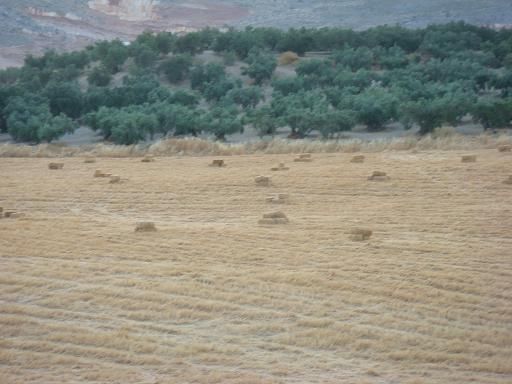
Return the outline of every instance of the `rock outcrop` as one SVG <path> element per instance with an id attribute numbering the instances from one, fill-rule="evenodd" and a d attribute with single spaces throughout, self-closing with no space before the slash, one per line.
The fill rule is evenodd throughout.
<path id="1" fill-rule="evenodd" d="M 158 2 L 155 0 L 93 0 L 88 2 L 90 8 L 110 15 L 114 15 L 124 20 L 132 21 L 153 20 L 156 16 L 155 8 Z"/>

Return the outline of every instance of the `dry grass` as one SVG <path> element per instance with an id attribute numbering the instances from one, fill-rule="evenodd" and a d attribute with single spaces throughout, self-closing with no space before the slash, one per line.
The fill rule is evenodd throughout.
<path id="1" fill-rule="evenodd" d="M 261 174 L 279 162 L 289 163 L 296 155 L 254 155 L 229 157 L 229 172 L 214 172 L 205 165 L 216 157 L 159 157 L 157 163 L 143 164 L 139 158 L 101 158 L 102 168 L 131 180 L 119 189 L 92 177 L 91 166 L 82 157 L 67 158 L 64 172 L 45 171 L 48 160 L 33 158 L 0 158 L 0 206 L 27 215 L 21 220 L 0 219 L 0 383 L 282 383 L 508 383 L 512 382 L 512 242 L 511 187 L 502 183 L 510 174 L 510 154 L 498 152 L 496 142 L 487 149 L 465 148 L 455 151 L 367 151 L 364 164 L 350 165 L 352 154 L 314 152 L 314 163 L 294 165 L 288 172 L 274 173 L 272 193 L 288 193 L 294 198 L 282 209 L 291 218 L 287 225 L 258 225 L 258 221 L 270 206 L 265 200 L 269 190 L 255 185 L 251 176 Z M 346 235 L 354 228 L 370 228 L 375 234 L 366 242 L 353 242 Z M 389 182 L 378 184 L 365 180 L 376 169 L 386 170 L 392 177 Z M 158 232 L 134 233 L 136 222 L 154 222 Z M 479 162 L 469 165 L 459 162 L 462 154 L 477 154 Z"/>
<path id="2" fill-rule="evenodd" d="M 365 141 L 357 139 L 337 140 L 297 140 L 277 139 L 270 141 L 260 141 L 237 144 L 231 144 L 193 138 L 177 139 L 177 138 L 162 140 L 148 147 L 144 145 L 122 146 L 100 144 L 77 147 L 68 147 L 63 145 L 45 144 L 34 146 L 11 144 L 0 144 L 0 157 L 41 157 L 45 158 L 86 157 L 126 158 L 131 157 L 143 157 L 148 154 L 155 156 L 227 156 L 257 154 L 323 153 L 343 153 L 366 152 L 373 153 L 389 151 L 455 150 L 496 149 L 500 146 L 512 145 L 512 137 L 508 135 L 496 136 L 489 135 L 473 136 L 463 136 L 455 135 L 440 137 L 427 136 L 420 138 L 414 136 L 392 139 Z"/>
<path id="3" fill-rule="evenodd" d="M 436 128 L 432 134 L 432 137 L 436 139 L 440 139 L 447 138 L 455 136 L 459 136 L 458 135 L 454 127 L 450 126 L 445 126 L 437 128 Z"/>
<path id="4" fill-rule="evenodd" d="M 278 61 L 279 65 L 288 65 L 293 64 L 297 61 L 299 60 L 299 55 L 294 52 L 290 51 L 287 51 L 282 53 L 279 57 Z"/>

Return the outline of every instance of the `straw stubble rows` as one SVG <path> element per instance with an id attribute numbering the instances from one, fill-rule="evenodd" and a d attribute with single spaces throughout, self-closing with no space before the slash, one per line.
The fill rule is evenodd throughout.
<path id="1" fill-rule="evenodd" d="M 315 154 L 311 162 L 293 162 L 293 155 L 232 156 L 225 158 L 226 167 L 210 168 L 211 157 L 160 158 L 146 164 L 135 158 L 115 159 L 100 158 L 92 165 L 79 158 L 66 158 L 63 170 L 49 170 L 45 159 L 1 158 L 0 205 L 24 214 L 20 219 L 0 219 L 0 383 L 107 382 L 140 383 L 337 383 L 341 382 L 370 383 L 506 383 L 512 381 L 512 188 L 502 182 L 510 175 L 510 155 L 493 150 L 477 150 L 478 162 L 462 164 L 460 151 L 392 152 L 365 154 L 364 163 L 351 163 L 351 154 Z M 279 208 L 290 222 L 280 225 L 258 225 L 259 219 L 274 208 L 266 197 L 281 193 L 289 197 Z M 272 183 L 267 188 L 255 185 L 254 178 L 280 163 L 289 164 L 289 171 L 272 173 Z M 125 182 L 112 185 L 107 179 L 92 177 L 97 169 L 121 176 Z M 373 231 L 370 240 L 353 241 L 350 234 L 357 227 Z M 154 222 L 158 231 L 135 232 L 135 223 Z M 390 180 L 377 183 L 367 179 L 375 171 L 385 171 Z"/>

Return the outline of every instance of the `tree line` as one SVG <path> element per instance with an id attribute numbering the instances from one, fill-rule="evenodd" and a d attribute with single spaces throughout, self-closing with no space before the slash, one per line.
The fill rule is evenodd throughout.
<path id="1" fill-rule="evenodd" d="M 209 28 L 184 35 L 145 32 L 128 45 L 118 40 L 98 42 L 81 51 L 64 53 L 49 51 L 40 57 L 27 56 L 23 67 L 0 70 L 0 131 L 9 133 L 14 140 L 22 142 L 50 142 L 81 125 L 86 125 L 101 133 L 106 140 L 121 144 L 132 144 L 156 135 L 196 135 L 206 132 L 221 140 L 251 125 L 262 135 L 274 134 L 278 128 L 289 127 L 291 137 L 304 137 L 315 129 L 324 137 L 332 137 L 361 123 L 374 132 L 393 122 L 401 122 L 406 129 L 417 125 L 423 135 L 444 124 L 458 125 L 467 115 L 487 129 L 509 127 L 512 119 L 512 31 L 490 29 L 459 22 L 413 30 L 395 26 L 382 26 L 359 32 L 340 28 L 300 29 L 251 28 L 223 31 Z M 284 52 L 297 54 L 299 58 L 292 66 L 294 76 L 275 76 L 279 55 Z M 215 51 L 216 61 L 204 62 L 198 55 L 207 50 Z M 241 61 L 241 77 L 230 74 L 236 61 Z M 321 57 L 300 57 L 311 51 L 325 52 Z"/>

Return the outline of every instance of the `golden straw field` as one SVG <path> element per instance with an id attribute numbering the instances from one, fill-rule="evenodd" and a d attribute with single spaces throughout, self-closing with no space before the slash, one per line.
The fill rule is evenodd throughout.
<path id="1" fill-rule="evenodd" d="M 212 157 L 155 157 L 155 161 L 141 162 L 141 157 L 101 158 L 85 163 L 85 157 L 47 158 L 0 158 L 0 206 L 18 215 L 0 219 L 0 383 L 390 383 L 512 383 L 512 184 L 503 183 L 512 173 L 512 154 L 494 149 L 362 152 L 365 162 L 353 163 L 351 153 L 313 153 L 311 162 L 294 162 L 294 154 L 259 154 Z M 283 211 L 289 222 L 265 226 L 258 223 L 266 212 Z M 356 242 L 350 233 L 355 229 L 371 229 L 371 238 Z M 96 170 L 120 176 L 119 182 L 110 183 L 107 177 L 92 177 Z M 134 231 L 139 222 L 153 222 L 157 231 Z M 265 200 L 274 194 L 288 194 L 280 205 Z M 256 176 L 271 176 L 270 185 L 255 185 Z M 374 171 L 386 172 L 388 179 L 368 180 Z M 224 159 L 225 167 L 207 166 L 215 159 Z M 49 162 L 64 163 L 63 169 L 48 169 Z M 477 155 L 476 162 L 461 162 L 466 155 Z"/>

